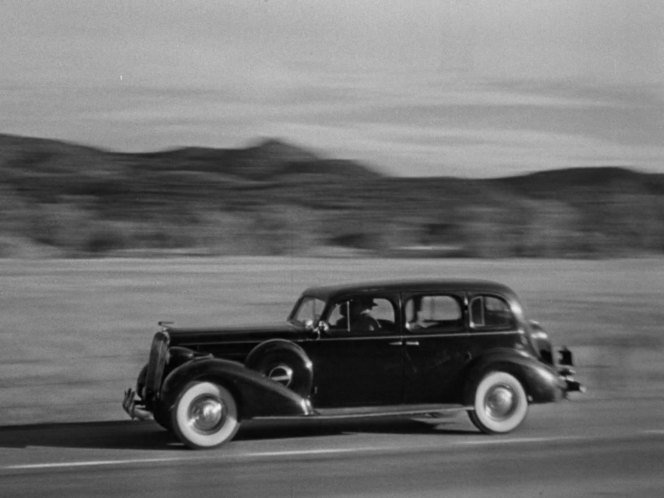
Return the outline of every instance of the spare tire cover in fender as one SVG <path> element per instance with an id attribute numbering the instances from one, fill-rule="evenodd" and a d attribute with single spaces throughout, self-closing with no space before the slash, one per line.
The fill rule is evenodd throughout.
<path id="1" fill-rule="evenodd" d="M 302 348 L 291 342 L 279 338 L 261 343 L 250 352 L 245 361 L 246 367 L 259 372 L 285 386 L 302 397 L 308 397 L 311 393 L 313 382 L 313 368 L 312 363 Z"/>

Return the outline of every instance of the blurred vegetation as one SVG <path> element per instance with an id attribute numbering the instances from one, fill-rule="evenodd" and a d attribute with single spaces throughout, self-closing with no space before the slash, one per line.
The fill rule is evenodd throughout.
<path id="1" fill-rule="evenodd" d="M 524 176 L 485 180 L 450 178 L 389 178 L 354 162 L 319 158 L 310 152 L 273 140 L 240 150 L 189 148 L 145 154 L 117 153 L 50 140 L 0 135 L 0 256 L 97 256 L 172 253 L 236 255 L 274 255 L 377 254 L 388 256 L 541 257 L 614 257 L 664 253 L 664 175 L 643 173 L 623 168 L 582 168 L 542 172 Z"/>

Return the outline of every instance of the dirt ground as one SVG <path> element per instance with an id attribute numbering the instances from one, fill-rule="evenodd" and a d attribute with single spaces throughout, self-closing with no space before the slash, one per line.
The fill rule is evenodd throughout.
<path id="1" fill-rule="evenodd" d="M 159 320 L 170 320 L 182 325 L 256 324 L 283 321 L 301 290 L 307 286 L 370 279 L 428 277 L 484 278 L 506 283 L 519 294 L 530 318 L 540 321 L 559 345 L 568 345 L 576 355 L 578 378 L 589 386 L 588 398 L 633 397 L 662 397 L 664 382 L 664 330 L 664 259 L 582 260 L 513 260 L 290 258 L 233 258 L 212 258 L 61 260 L 0 260 L 2 347 L 0 351 L 1 425 L 75 421 L 116 420 L 124 417 L 120 404 L 124 388 L 134 385 L 136 374 L 146 360 L 151 339 Z"/>

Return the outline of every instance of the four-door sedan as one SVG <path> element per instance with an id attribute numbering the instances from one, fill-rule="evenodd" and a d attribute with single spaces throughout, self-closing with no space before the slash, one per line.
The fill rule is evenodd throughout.
<path id="1" fill-rule="evenodd" d="M 545 330 L 526 318 L 515 293 L 506 286 L 486 281 L 464 280 L 422 280 L 316 287 L 304 291 L 283 326 L 266 328 L 178 328 L 163 322 L 153 339 L 148 362 L 138 376 L 136 391 L 127 389 L 123 405 L 132 418 L 153 418 L 192 448 L 211 448 L 233 439 L 241 420 L 267 418 L 338 417 L 433 414 L 452 411 L 467 411 L 473 424 L 484 433 L 507 433 L 517 428 L 526 416 L 529 404 L 557 401 L 570 392 L 584 389 L 573 377 L 571 351 L 555 351 Z"/>

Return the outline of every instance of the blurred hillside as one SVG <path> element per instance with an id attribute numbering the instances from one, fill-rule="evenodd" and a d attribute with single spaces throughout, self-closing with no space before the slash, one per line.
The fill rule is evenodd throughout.
<path id="1" fill-rule="evenodd" d="M 190 148 L 142 154 L 117 153 L 50 140 L 0 135 L 0 256 L 94 256 L 183 252 L 197 254 L 355 254 L 363 252 L 399 256 L 544 257 L 606 257 L 664 253 L 664 174 L 646 174 L 619 168 L 585 168 L 551 171 L 524 176 L 486 180 L 447 178 L 389 178 L 354 162 L 326 158 L 273 139 L 242 150 Z"/>

